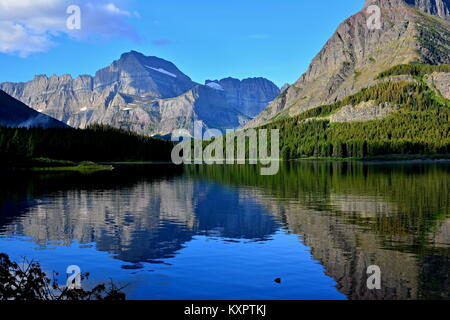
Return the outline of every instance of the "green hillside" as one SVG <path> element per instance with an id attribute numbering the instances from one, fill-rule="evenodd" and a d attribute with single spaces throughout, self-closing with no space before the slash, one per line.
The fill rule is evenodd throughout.
<path id="1" fill-rule="evenodd" d="M 379 75 L 380 79 L 388 76 L 399 75 L 410 75 L 415 77 L 416 81 L 387 81 L 366 89 L 333 104 L 316 107 L 292 118 L 279 120 L 264 126 L 263 128 L 280 130 L 281 148 L 281 154 L 284 159 L 292 159 L 306 157 L 336 157 L 340 158 L 359 157 L 365 157 L 394 154 L 414 154 L 425 155 L 450 153 L 450 100 L 445 98 L 427 84 L 423 75 L 437 71 L 448 71 L 449 66 L 403 65 L 391 69 Z M 387 103 L 396 107 L 395 111 L 381 119 L 367 121 L 331 122 L 330 117 L 347 105 L 355 105 L 372 100 L 375 104 Z"/>

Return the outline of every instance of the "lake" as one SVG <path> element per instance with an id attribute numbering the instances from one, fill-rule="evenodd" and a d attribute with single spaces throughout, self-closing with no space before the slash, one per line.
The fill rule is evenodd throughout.
<path id="1" fill-rule="evenodd" d="M 87 287 L 100 282 L 112 282 L 124 286 L 128 299 L 444 299 L 450 299 L 450 164 L 446 162 L 403 162 L 381 163 L 306 161 L 283 163 L 277 176 L 260 176 L 257 166 L 176 166 L 165 164 L 121 165 L 111 172 L 99 172 L 91 174 L 52 172 L 3 171 L 0 183 L 0 250 L 15 260 L 34 259 L 48 272 L 60 272 L 59 282 L 64 284 L 66 267 L 77 264 L 83 272 L 90 272 L 90 278 L 82 284 Z M 367 268 L 372 265 L 380 266 L 381 274 L 381 290 L 367 289 Z"/>

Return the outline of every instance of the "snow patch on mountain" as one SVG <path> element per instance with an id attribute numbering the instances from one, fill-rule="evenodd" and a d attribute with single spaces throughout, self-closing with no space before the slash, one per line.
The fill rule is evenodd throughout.
<path id="1" fill-rule="evenodd" d="M 213 82 L 209 82 L 205 85 L 213 89 L 221 91 L 224 91 L 224 89 L 219 83 Z"/>
<path id="2" fill-rule="evenodd" d="M 148 66 L 144 66 L 146 67 L 153 70 L 161 73 L 172 77 L 177 78 L 177 75 L 174 74 L 162 68 L 156 68 Z"/>

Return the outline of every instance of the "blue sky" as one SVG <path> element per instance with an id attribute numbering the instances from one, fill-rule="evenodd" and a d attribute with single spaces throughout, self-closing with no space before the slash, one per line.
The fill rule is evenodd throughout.
<path id="1" fill-rule="evenodd" d="M 240 78 L 263 76 L 280 86 L 287 82 L 292 84 L 304 72 L 312 59 L 343 20 L 362 8 L 364 0 L 341 1 L 329 0 L 230 0 L 222 1 L 190 0 L 114 0 L 90 2 L 71 0 L 0 0 L 0 81 L 29 81 L 37 74 L 71 74 L 75 76 L 82 74 L 94 74 L 96 70 L 106 66 L 119 57 L 121 53 L 133 50 L 170 60 L 195 81 L 203 83 L 206 79 L 218 79 L 230 76 Z M 68 15 L 65 11 L 69 4 L 77 4 L 81 9 L 81 31 L 67 31 L 65 25 Z"/>

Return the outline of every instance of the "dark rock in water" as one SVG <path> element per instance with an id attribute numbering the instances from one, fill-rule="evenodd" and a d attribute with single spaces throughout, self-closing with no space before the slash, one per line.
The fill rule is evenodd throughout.
<path id="1" fill-rule="evenodd" d="M 148 259 L 144 261 L 147 263 L 154 264 L 165 264 L 165 262 L 163 261 Z"/>
<path id="2" fill-rule="evenodd" d="M 277 278 L 273 281 L 279 284 L 281 284 L 281 278 Z"/>
<path id="3" fill-rule="evenodd" d="M 136 264 L 129 265 L 125 265 L 121 266 L 122 269 L 129 270 L 133 270 L 142 269 L 145 267 L 142 264 L 138 263 Z"/>

